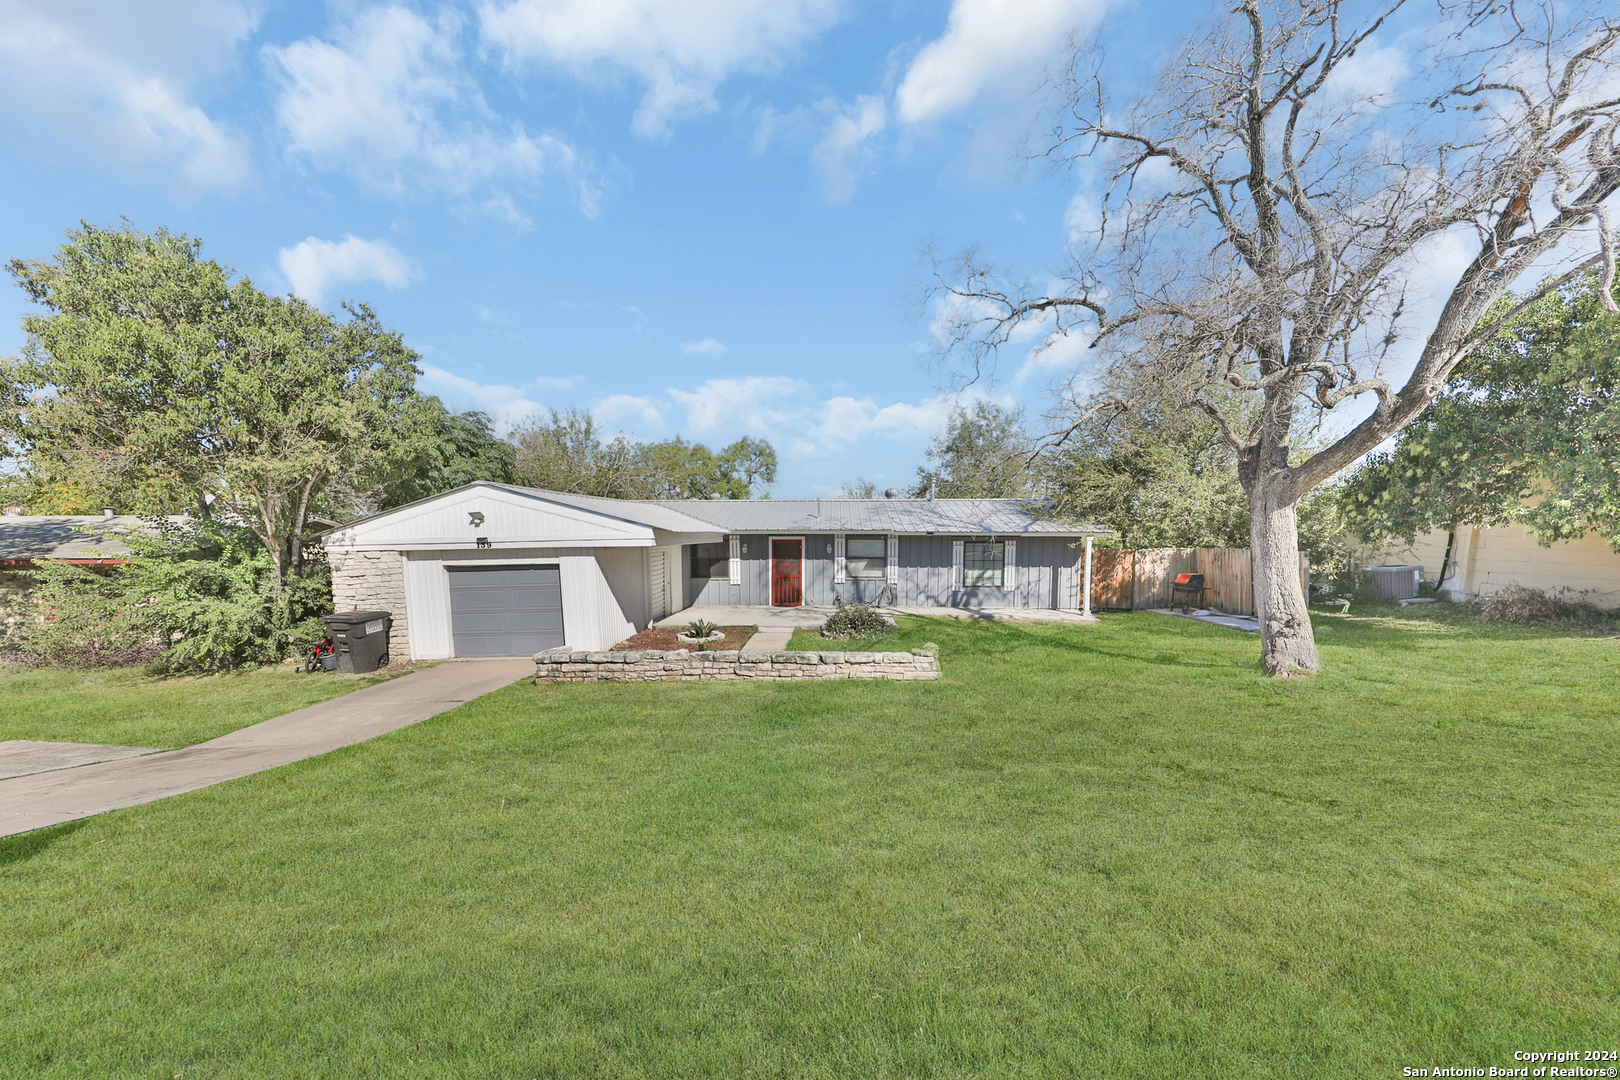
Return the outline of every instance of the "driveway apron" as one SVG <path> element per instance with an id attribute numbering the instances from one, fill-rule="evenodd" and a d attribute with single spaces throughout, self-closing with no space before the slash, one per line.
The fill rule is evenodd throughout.
<path id="1" fill-rule="evenodd" d="M 534 664 L 529 658 L 448 662 L 263 722 L 191 747 L 0 780 L 0 836 L 7 836 L 141 804 L 277 767 L 364 741 L 435 716 L 534 674 Z"/>

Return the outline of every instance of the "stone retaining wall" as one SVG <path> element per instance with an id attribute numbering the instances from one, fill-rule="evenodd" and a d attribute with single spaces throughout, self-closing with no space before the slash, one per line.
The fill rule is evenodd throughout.
<path id="1" fill-rule="evenodd" d="M 558 649 L 536 654 L 537 682 L 618 681 L 704 681 L 819 679 L 858 679 L 937 680 L 940 674 L 936 656 L 888 652 L 817 652 L 659 651 L 589 652 Z"/>

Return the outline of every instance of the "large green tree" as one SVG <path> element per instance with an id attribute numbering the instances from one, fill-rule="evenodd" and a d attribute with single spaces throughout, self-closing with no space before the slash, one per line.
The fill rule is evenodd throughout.
<path id="1" fill-rule="evenodd" d="M 744 437 L 716 452 L 705 445 L 678 438 L 652 443 L 639 443 L 621 435 L 609 437 L 595 418 L 580 409 L 549 413 L 518 428 L 510 437 L 517 448 L 516 475 L 521 483 L 538 488 L 608 497 L 647 499 L 706 498 L 716 494 L 732 498 L 747 498 L 762 491 L 777 478 L 777 456 L 768 441 Z"/>
<path id="2" fill-rule="evenodd" d="M 944 429 L 932 440 L 926 452 L 929 466 L 918 468 L 917 479 L 910 491 L 911 498 L 1014 498 L 1035 495 L 1042 487 L 1042 474 L 1031 466 L 1035 443 L 1025 428 L 1023 410 L 980 400 L 971 406 L 957 405 L 950 412 Z"/>
<path id="3" fill-rule="evenodd" d="M 1238 458 L 1225 441 L 1215 421 L 1192 404 L 1193 390 L 1184 383 L 1132 365 L 1121 365 L 1105 372 L 1100 385 L 1085 399 L 1067 403 L 1060 414 L 1069 417 L 1043 463 L 1057 508 L 1070 515 L 1108 526 L 1122 547 L 1246 546 L 1250 513 L 1238 476 Z"/>
<path id="4" fill-rule="evenodd" d="M 1574 287 L 1557 289 L 1530 304 L 1461 366 L 1431 408 L 1401 434 L 1392 451 L 1371 457 L 1343 489 L 1342 503 L 1349 522 L 1369 540 L 1412 539 L 1431 529 L 1523 523 L 1545 544 L 1596 531 L 1620 551 L 1620 318 L 1603 310 L 1600 277 L 1594 273 Z"/>
<path id="5" fill-rule="evenodd" d="M 1111 542 L 1123 547 L 1247 547 L 1250 534 L 1250 512 L 1239 474 L 1239 460 L 1210 416 L 1193 403 L 1199 393 L 1221 396 L 1225 407 L 1239 414 L 1248 404 L 1238 395 L 1189 384 L 1166 369 L 1129 363 L 1105 371 L 1091 394 L 1069 402 L 1052 417 L 1068 419 L 1054 437 L 1041 462 L 1054 508 L 1062 514 L 1105 525 L 1115 532 Z M 1334 487 L 1326 486 L 1307 495 L 1299 505 L 1299 548 L 1308 554 L 1314 568 L 1329 574 L 1344 566 L 1350 551 Z M 1296 438 L 1296 454 L 1308 454 L 1317 441 L 1310 431 L 1301 431 Z"/>
<path id="6" fill-rule="evenodd" d="M 13 259 L 9 271 L 38 309 L 24 318 L 24 355 L 0 363 L 0 384 L 7 396 L 3 433 L 15 444 L 24 469 L 42 484 L 100 492 L 114 505 L 127 492 L 148 511 L 190 509 L 203 518 L 222 512 L 251 528 L 271 556 L 279 580 L 301 567 L 303 525 L 321 500 L 339 512 L 358 504 L 381 484 L 419 458 L 432 418 L 414 387 L 417 355 L 366 306 L 349 306 L 340 320 L 297 299 L 270 296 L 202 255 L 200 241 L 163 230 L 147 234 L 127 224 L 115 231 L 83 224 L 49 261 Z"/>
<path id="7" fill-rule="evenodd" d="M 411 467 L 383 486 L 376 501 L 378 509 L 390 509 L 477 481 L 516 483 L 518 454 L 516 445 L 496 435 L 491 417 L 479 411 L 452 412 L 435 397 L 425 399 L 426 431 L 420 455 Z"/>

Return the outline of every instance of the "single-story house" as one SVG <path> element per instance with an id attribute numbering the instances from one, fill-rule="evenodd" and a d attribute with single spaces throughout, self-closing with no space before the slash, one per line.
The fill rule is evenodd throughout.
<path id="1" fill-rule="evenodd" d="M 337 609 L 387 609 L 395 614 L 389 653 L 414 659 L 524 655 L 554 647 L 601 650 L 689 606 L 826 606 L 837 598 L 903 607 L 1008 607 L 1074 609 L 1086 606 L 1084 551 L 1107 529 L 1043 517 L 1024 499 L 620 500 L 477 482 L 331 530 L 321 539 L 332 564 Z"/>
<path id="2" fill-rule="evenodd" d="M 1556 541 L 1544 548 L 1522 524 L 1478 528 L 1467 526 L 1458 527 L 1441 590 L 1452 599 L 1469 601 L 1515 584 L 1588 601 L 1602 607 L 1620 607 L 1620 555 L 1595 531 L 1577 540 Z M 1413 545 L 1396 544 L 1383 547 L 1376 555 L 1374 562 L 1422 564 L 1426 581 L 1439 581 L 1447 551 L 1448 533 L 1442 529 L 1419 535 Z"/>
<path id="3" fill-rule="evenodd" d="M 38 616 L 28 600 L 35 581 L 27 573 L 44 559 L 91 567 L 117 565 L 127 560 L 130 550 L 120 537 L 146 527 L 137 515 L 116 515 L 109 511 L 99 515 L 28 515 L 8 513 L 0 516 L 0 642 L 11 643 L 18 639 L 27 620 Z"/>

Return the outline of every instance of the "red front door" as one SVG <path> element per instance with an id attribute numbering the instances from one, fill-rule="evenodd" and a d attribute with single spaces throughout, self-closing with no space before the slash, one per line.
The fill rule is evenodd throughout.
<path id="1" fill-rule="evenodd" d="M 772 606 L 799 606 L 803 603 L 802 580 L 802 540 L 772 540 Z"/>

